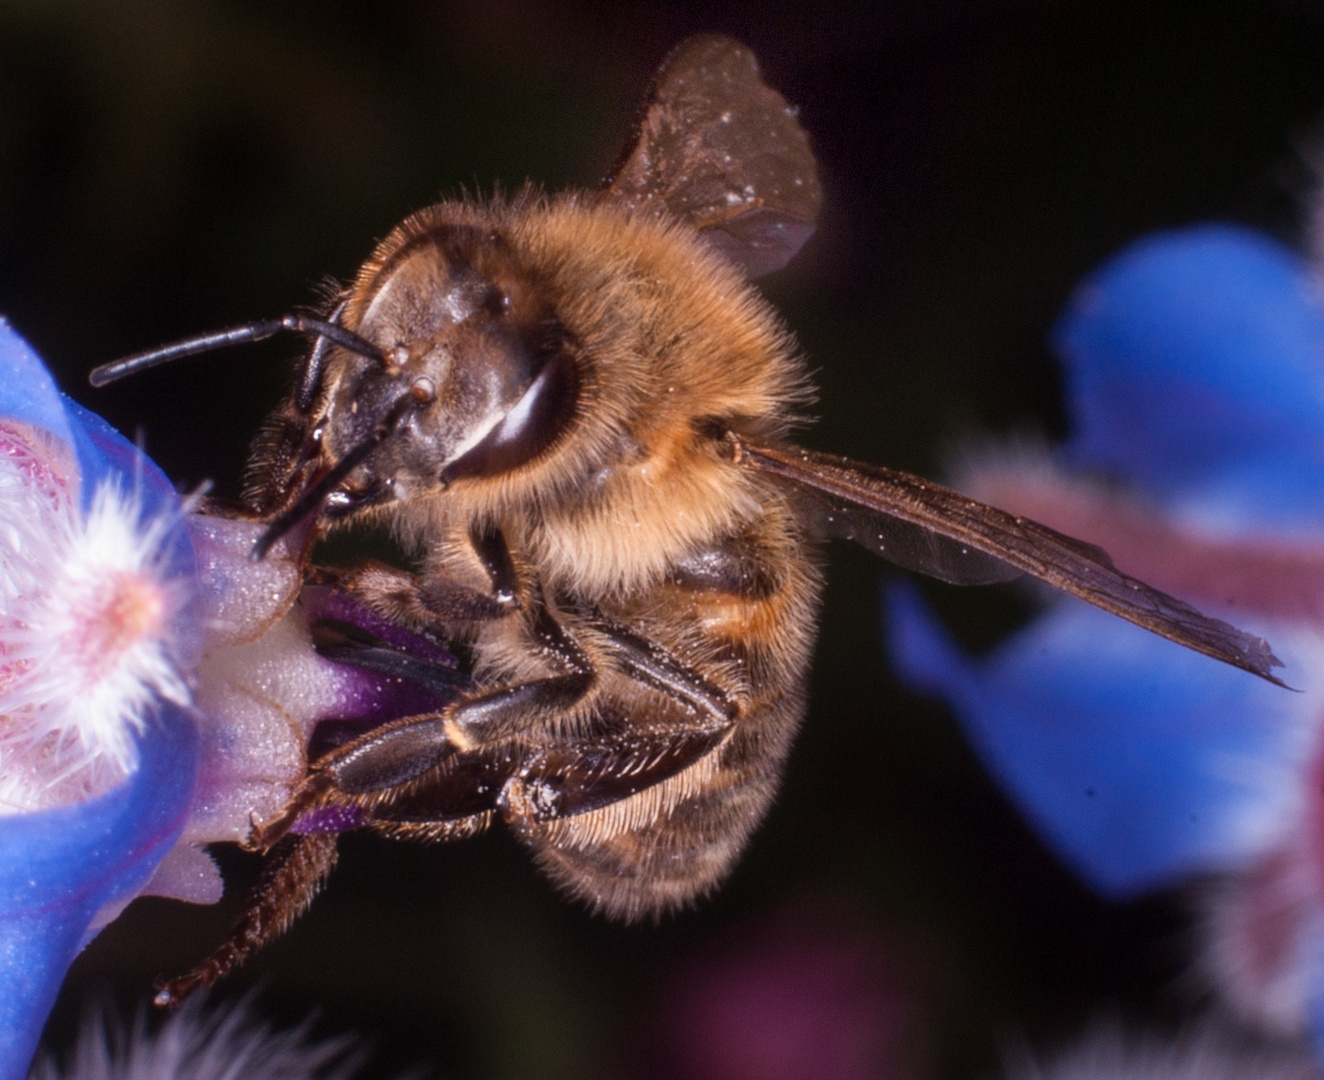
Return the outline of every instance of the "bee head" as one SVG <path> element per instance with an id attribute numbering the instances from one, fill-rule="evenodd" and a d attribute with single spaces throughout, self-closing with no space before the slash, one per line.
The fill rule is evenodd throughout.
<path id="1" fill-rule="evenodd" d="M 320 463 L 296 504 L 301 510 L 340 518 L 359 509 L 435 493 L 462 479 L 498 476 L 518 469 L 549 451 L 574 418 L 579 398 L 579 366 L 574 344 L 538 285 L 522 271 L 516 256 L 496 235 L 468 225 L 437 225 L 408 238 L 386 256 L 369 264 L 337 318 L 381 354 L 375 358 L 332 345 L 320 359 L 315 347 L 308 363 L 323 365 L 305 376 L 321 381 L 309 409 L 312 418 L 304 454 Z"/>

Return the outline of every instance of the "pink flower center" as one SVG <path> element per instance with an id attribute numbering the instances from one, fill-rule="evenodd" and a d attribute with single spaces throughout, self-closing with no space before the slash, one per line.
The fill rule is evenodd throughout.
<path id="1" fill-rule="evenodd" d="M 79 665 L 88 682 L 98 682 L 116 669 L 126 653 L 141 641 L 159 636 L 162 631 L 167 607 L 159 583 L 141 575 L 120 571 L 111 574 L 91 594 L 77 612 L 78 639 L 72 643 L 79 656 Z"/>

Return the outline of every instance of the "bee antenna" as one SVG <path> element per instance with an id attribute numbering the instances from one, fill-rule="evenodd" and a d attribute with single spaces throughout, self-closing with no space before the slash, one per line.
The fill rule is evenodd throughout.
<path id="1" fill-rule="evenodd" d="M 335 465 L 301 495 L 295 503 L 274 518 L 252 547 L 251 558 L 255 561 L 261 561 L 276 542 L 321 508 L 328 495 L 375 449 L 395 433 L 405 416 L 413 409 L 425 403 L 412 393 L 405 393 L 395 400 L 365 438 L 348 450 Z"/>
<path id="2" fill-rule="evenodd" d="M 302 370 L 294 396 L 294 403 L 299 412 L 306 415 L 310 412 L 318 395 L 326 356 L 332 339 L 326 335 L 319 334 L 316 339 Z M 329 322 L 338 328 L 340 317 L 348 303 L 342 301 L 331 314 Z"/>
<path id="3" fill-rule="evenodd" d="M 353 353 L 385 363 L 386 358 L 382 350 L 358 335 L 330 322 L 299 314 L 290 314 L 277 319 L 255 321 L 235 327 L 190 338 L 97 367 L 88 375 L 91 386 L 100 387 L 138 372 L 187 356 L 263 340 L 285 331 L 315 336 L 332 342 Z"/>

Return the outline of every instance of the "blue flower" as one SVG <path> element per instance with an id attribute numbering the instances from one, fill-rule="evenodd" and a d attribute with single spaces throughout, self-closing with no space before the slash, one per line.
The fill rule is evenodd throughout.
<path id="1" fill-rule="evenodd" d="M 305 773 L 315 728 L 328 719 L 350 735 L 406 715 L 435 711 L 449 697 L 436 687 L 464 681 L 452 656 L 430 638 L 383 621 L 346 590 L 331 585 L 304 586 L 304 535 L 287 535 L 258 563 L 249 557 L 264 523 L 198 506 L 186 508 L 156 466 L 103 422 L 61 395 L 31 349 L 0 319 L 0 1080 L 22 1077 L 64 973 L 79 949 L 136 895 L 153 894 L 206 903 L 220 899 L 221 881 L 204 845 L 247 838 L 251 823 L 277 814 Z M 431 668 L 426 687 L 326 659 L 314 647 L 311 625 L 319 621 L 349 623 L 385 648 L 404 651 Z M 315 814 L 295 825 L 297 831 L 343 831 L 362 823 L 352 813 L 325 820 Z"/>
<path id="2" fill-rule="evenodd" d="M 988 768 L 1062 857 L 1105 896 L 1124 898 L 1203 874 L 1222 882 L 1206 893 L 1204 969 L 1235 1007 L 1279 1031 L 1310 1032 L 1324 1049 L 1324 536 L 1324 310 L 1320 282 L 1309 264 L 1263 236 L 1239 228 L 1207 226 L 1145 239 L 1109 262 L 1080 288 L 1056 332 L 1055 344 L 1064 361 L 1073 435 L 1055 454 L 1014 452 L 972 463 L 959 484 L 972 495 L 1102 545 L 1125 571 L 1267 638 L 1288 665 L 1283 678 L 1302 693 L 1289 693 L 1192 653 L 1073 600 L 1053 599 L 1046 614 L 985 658 L 962 655 L 909 588 L 893 590 L 888 613 L 892 656 L 910 684 L 948 699 Z"/>
<path id="3" fill-rule="evenodd" d="M 90 936 L 146 884 L 185 826 L 194 791 L 199 746 L 190 703 L 191 674 L 202 642 L 189 611 L 194 601 L 194 555 L 177 493 L 153 463 L 99 419 L 61 395 L 32 350 L 0 319 L 0 1079 L 22 1077 L 65 971 Z"/>

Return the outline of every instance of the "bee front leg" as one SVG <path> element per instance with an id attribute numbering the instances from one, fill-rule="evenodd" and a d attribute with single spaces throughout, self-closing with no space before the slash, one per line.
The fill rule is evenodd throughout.
<path id="1" fill-rule="evenodd" d="M 248 846 L 265 851 L 293 828 L 300 818 L 313 809 L 330 806 L 374 809 L 408 792 L 418 782 L 456 757 L 490 747 L 494 743 L 517 742 L 549 714 L 556 715 L 572 708 L 591 690 L 596 674 L 587 656 L 543 607 L 534 621 L 534 637 L 542 649 L 568 670 L 563 674 L 474 693 L 439 712 L 392 721 L 330 752 L 315 762 L 278 816 L 253 828 Z"/>
<path id="2" fill-rule="evenodd" d="M 518 576 L 503 535 L 498 529 L 471 531 L 470 542 L 488 578 L 489 590 L 485 592 L 435 571 L 419 577 L 379 562 L 367 562 L 348 572 L 342 579 L 343 584 L 373 610 L 388 620 L 406 625 L 425 626 L 500 619 L 523 609 L 524 603 L 520 595 Z"/>
<path id="3" fill-rule="evenodd" d="M 497 812 L 526 839 L 547 823 L 607 806 L 667 780 L 716 750 L 728 736 L 740 711 L 730 696 L 656 644 L 590 613 L 589 621 L 605 641 L 607 658 L 617 670 L 669 697 L 677 708 L 673 723 L 661 730 L 640 730 L 621 717 L 610 733 L 576 736 L 547 721 L 576 707 L 593 688 L 598 676 L 589 658 L 545 607 L 533 620 L 533 643 L 566 669 L 562 674 L 476 693 L 436 713 L 401 719 L 367 733 L 318 759 L 277 818 L 254 827 L 249 847 L 273 852 L 273 860 L 234 932 L 222 948 L 194 972 L 163 986 L 160 1001 L 169 1005 L 194 988 L 211 984 L 280 932 L 309 902 L 334 863 L 335 837 L 318 833 L 289 835 L 305 815 L 325 809 L 350 811 L 346 819 L 393 835 L 437 839 L 469 835 L 484 828 Z M 611 722 L 610 707 L 599 718 Z"/>
<path id="4" fill-rule="evenodd" d="M 225 943 L 201 964 L 183 976 L 157 982 L 154 1004 L 173 1011 L 194 991 L 209 987 L 240 965 L 252 954 L 286 931 L 296 918 L 306 910 L 335 864 L 337 856 L 337 836 L 328 834 L 309 834 L 286 837 L 265 862 L 258 882 L 249 898 L 246 909 Z"/>

